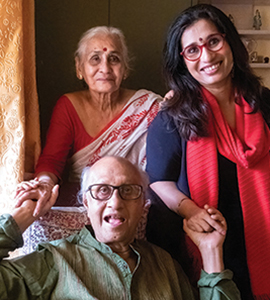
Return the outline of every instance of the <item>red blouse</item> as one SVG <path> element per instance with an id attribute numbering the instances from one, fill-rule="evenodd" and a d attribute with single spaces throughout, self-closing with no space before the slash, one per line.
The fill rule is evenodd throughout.
<path id="1" fill-rule="evenodd" d="M 71 101 L 65 96 L 61 96 L 55 105 L 47 134 L 46 143 L 41 155 L 39 158 L 36 168 L 36 174 L 43 172 L 51 172 L 60 178 L 66 164 L 66 161 L 75 153 L 89 144 L 94 139 L 86 131 Z"/>

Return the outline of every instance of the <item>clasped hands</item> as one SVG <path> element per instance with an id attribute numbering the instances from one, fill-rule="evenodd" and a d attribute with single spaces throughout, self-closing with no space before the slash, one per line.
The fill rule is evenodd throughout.
<path id="1" fill-rule="evenodd" d="M 225 239 L 227 228 L 226 220 L 220 212 L 216 209 L 206 204 L 199 214 L 201 216 L 193 217 L 196 219 L 196 223 L 192 218 L 188 219 L 184 219 L 184 229 L 188 236 L 189 236 L 199 249 L 201 253 L 203 261 L 203 268 L 207 273 L 220 272 L 224 270 L 223 255 L 223 244 Z M 200 219 L 198 222 L 197 218 Z M 207 219 L 207 222 L 204 220 Z"/>
<path id="2" fill-rule="evenodd" d="M 17 187 L 15 198 L 16 202 L 15 208 L 22 206 L 24 202 L 30 199 L 32 200 L 36 200 L 35 207 L 33 211 L 33 216 L 37 218 L 45 214 L 54 204 L 57 198 L 59 186 L 51 184 L 45 181 L 40 181 L 36 178 L 29 181 L 24 181 L 20 183 Z"/>

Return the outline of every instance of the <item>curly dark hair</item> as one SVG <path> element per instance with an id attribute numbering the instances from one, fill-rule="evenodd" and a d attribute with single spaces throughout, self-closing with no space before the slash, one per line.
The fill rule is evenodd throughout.
<path id="1" fill-rule="evenodd" d="M 170 116 L 172 116 L 182 138 L 186 140 L 191 140 L 208 135 L 208 109 L 207 104 L 203 101 L 200 83 L 192 77 L 187 68 L 184 59 L 180 54 L 182 50 L 181 39 L 185 29 L 201 19 L 209 20 L 215 25 L 220 33 L 225 34 L 225 38 L 231 49 L 234 62 L 232 82 L 236 95 L 242 95 L 252 108 L 254 113 L 259 110 L 262 97 L 262 85 L 259 77 L 254 74 L 249 64 L 249 55 L 235 27 L 228 17 L 220 9 L 208 4 L 198 4 L 183 11 L 175 20 L 170 27 L 167 36 L 166 43 L 164 49 L 164 76 L 169 89 L 174 90 L 174 98 L 164 102 L 163 109 L 167 111 Z"/>

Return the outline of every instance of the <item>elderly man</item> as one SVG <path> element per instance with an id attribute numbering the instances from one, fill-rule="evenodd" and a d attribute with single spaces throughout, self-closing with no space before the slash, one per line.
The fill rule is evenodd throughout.
<path id="1" fill-rule="evenodd" d="M 87 209 L 92 226 L 85 227 L 80 233 L 65 240 L 60 240 L 41 244 L 36 251 L 26 256 L 10 260 L 2 260 L 10 252 L 23 244 L 22 233 L 36 218 L 32 216 L 37 202 L 29 200 L 24 202 L 22 206 L 15 209 L 11 215 L 3 215 L 0 219 L 0 299 L 84 299 L 116 300 L 123 299 L 165 300 L 174 299 L 195 299 L 192 289 L 185 275 L 179 265 L 163 250 L 145 241 L 134 240 L 136 228 L 143 211 L 144 203 L 144 183 L 141 172 L 128 161 L 122 158 L 106 157 L 97 162 L 94 166 L 85 170 L 82 177 L 82 195 L 83 203 Z M 204 233 L 188 232 L 201 251 L 204 264 L 204 268 L 199 284 L 201 299 L 240 299 L 238 291 L 231 279 L 233 274 L 228 270 L 223 270 L 222 253 L 222 246 L 226 229 L 225 219 L 214 209 L 206 207 L 214 222 L 218 222 L 221 228 L 220 232 Z M 53 205 L 57 196 L 57 185 L 53 190 L 52 197 L 43 209 L 43 214 Z"/>

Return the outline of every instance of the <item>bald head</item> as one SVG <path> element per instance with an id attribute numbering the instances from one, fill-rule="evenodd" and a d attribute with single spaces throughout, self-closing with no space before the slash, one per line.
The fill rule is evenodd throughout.
<path id="1" fill-rule="evenodd" d="M 137 184 L 142 185 L 145 190 L 147 186 L 147 179 L 146 174 L 139 170 L 138 167 L 133 164 L 128 160 L 124 158 L 120 157 L 112 156 L 108 156 L 100 159 L 95 164 L 90 167 L 86 167 L 82 173 L 81 188 L 81 193 L 83 194 L 91 184 L 103 183 L 105 182 L 96 182 L 101 180 L 104 181 L 108 181 L 105 183 L 113 185 L 113 182 L 116 176 L 122 176 L 124 181 L 126 181 L 121 184 Z"/>
<path id="2" fill-rule="evenodd" d="M 98 161 L 91 167 L 90 172 L 90 177 L 95 175 L 94 174 L 98 171 L 102 170 L 105 172 L 112 174 L 121 172 L 125 172 L 127 171 L 134 175 L 134 176 L 140 180 L 141 176 L 141 175 L 137 167 L 134 165 L 128 160 L 124 158 L 120 157 L 118 157 L 108 156 L 103 158 Z"/>

